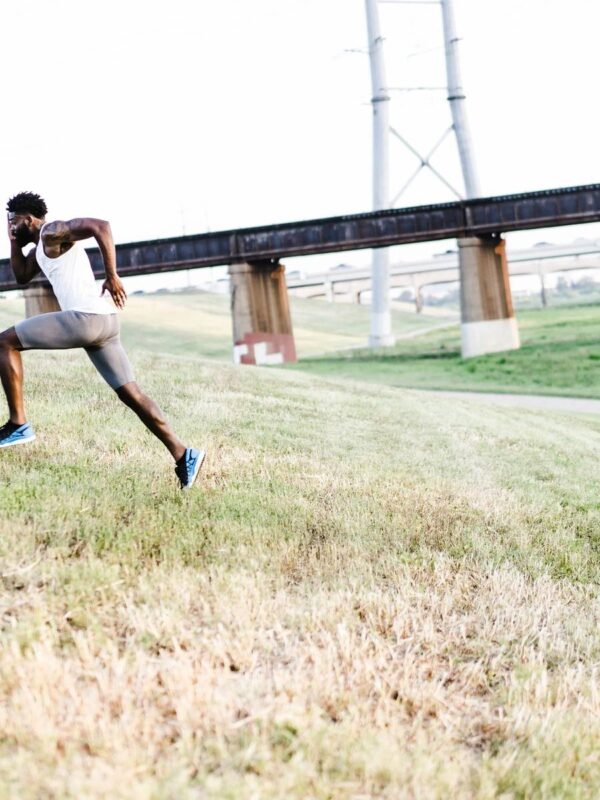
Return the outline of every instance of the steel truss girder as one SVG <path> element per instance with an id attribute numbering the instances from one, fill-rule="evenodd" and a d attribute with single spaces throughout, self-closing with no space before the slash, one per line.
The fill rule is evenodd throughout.
<path id="1" fill-rule="evenodd" d="M 484 236 L 521 230 L 600 221 L 600 184 L 581 186 L 407 208 L 385 210 L 353 215 L 194 235 L 117 245 L 117 267 L 122 277 L 263 260 L 278 260 L 287 257 L 318 254 L 473 236 Z M 0 290 L 17 289 L 8 259 L 0 260 Z M 99 277 L 103 273 L 100 252 L 96 248 L 88 250 L 94 271 Z"/>

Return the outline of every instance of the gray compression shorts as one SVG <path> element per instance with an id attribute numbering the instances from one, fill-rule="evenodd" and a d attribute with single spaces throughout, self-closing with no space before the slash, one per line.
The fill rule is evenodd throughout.
<path id="1" fill-rule="evenodd" d="M 93 314 L 70 310 L 37 315 L 19 322 L 14 326 L 17 336 L 24 350 L 35 349 L 60 349 L 83 348 L 104 380 L 114 389 L 135 380 L 131 366 L 120 340 L 120 322 L 117 314 Z"/>

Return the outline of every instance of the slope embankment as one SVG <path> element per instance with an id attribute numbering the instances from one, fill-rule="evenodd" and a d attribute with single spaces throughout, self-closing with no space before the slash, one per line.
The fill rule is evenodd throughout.
<path id="1" fill-rule="evenodd" d="M 401 389 L 280 370 L 244 369 L 191 357 L 158 356 L 138 345 L 131 350 L 140 383 L 161 404 L 183 438 L 208 450 L 207 466 L 195 491 L 179 493 L 168 456 L 96 376 L 84 353 L 26 353 L 28 412 L 39 438 L 33 444 L 0 453 L 0 509 L 3 637 L 0 648 L 0 779 L 4 796 L 24 798 L 421 797 L 595 797 L 599 794 L 597 665 L 599 656 L 600 507 L 597 488 L 600 422 L 590 417 L 488 406 Z"/>

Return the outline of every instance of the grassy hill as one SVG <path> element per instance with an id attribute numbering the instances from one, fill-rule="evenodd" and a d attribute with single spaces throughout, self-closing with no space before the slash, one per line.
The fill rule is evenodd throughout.
<path id="1" fill-rule="evenodd" d="M 393 331 L 400 338 L 394 347 L 378 352 L 361 347 L 368 339 L 370 327 L 370 308 L 292 298 L 292 317 L 300 363 L 292 368 L 319 375 L 365 381 L 397 387 L 567 395 L 600 398 L 600 305 L 557 306 L 543 310 L 520 311 L 518 316 L 522 345 L 520 350 L 463 360 L 460 355 L 459 327 L 454 316 L 437 313 L 424 315 L 396 308 L 393 313 Z M 230 310 L 228 297 L 199 292 L 194 294 L 133 296 L 122 319 L 124 340 L 128 347 L 187 358 L 196 357 L 230 361 L 232 351 Z M 11 325 L 22 316 L 23 301 L 0 299 L 0 325 Z"/>
<path id="2" fill-rule="evenodd" d="M 161 404 L 185 439 L 208 448 L 207 466 L 196 491 L 179 493 L 167 454 L 105 387 L 82 353 L 27 353 L 25 357 L 29 416 L 39 436 L 34 444 L 0 452 L 0 574 L 3 633 L 0 648 L 0 797 L 28 799 L 341 798 L 596 798 L 600 792 L 598 661 L 600 657 L 600 503 L 596 478 L 600 444 L 600 419 L 488 407 L 383 385 L 285 370 L 242 368 L 196 355 L 198 340 L 218 349 L 215 320 L 204 330 L 181 314 L 158 341 L 150 323 L 160 307 L 147 312 L 131 304 L 131 316 L 147 314 L 148 325 L 130 345 L 140 382 Z"/>
<path id="3" fill-rule="evenodd" d="M 129 298 L 126 311 L 122 316 L 123 336 L 128 346 L 145 348 L 156 352 L 232 360 L 232 332 L 229 296 L 198 292 L 133 296 Z M 293 325 L 297 348 L 300 358 L 363 344 L 368 338 L 370 327 L 369 309 L 364 306 L 291 298 Z M 417 332 L 455 320 L 454 314 L 417 315 L 412 311 L 394 310 L 393 316 L 394 330 L 401 334 Z M 0 300 L 0 326 L 8 327 L 24 315 L 24 301 L 10 296 Z"/>
<path id="4" fill-rule="evenodd" d="M 198 293 L 137 297 L 131 298 L 123 319 L 124 337 L 129 343 L 164 352 L 188 355 L 195 353 L 200 356 L 228 360 L 232 359 L 232 329 L 229 297 L 199 292 Z M 336 304 L 292 298 L 291 305 L 294 333 L 299 357 L 305 357 L 363 344 L 368 338 L 370 323 L 369 308 L 347 304 Z M 394 329 L 402 333 L 418 332 L 454 319 L 454 316 L 421 316 L 409 311 L 394 311 Z M 157 319 L 162 321 L 159 329 L 156 323 Z"/>

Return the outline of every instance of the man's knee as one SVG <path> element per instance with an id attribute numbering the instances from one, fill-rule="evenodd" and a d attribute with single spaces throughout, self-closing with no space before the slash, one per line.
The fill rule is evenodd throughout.
<path id="1" fill-rule="evenodd" d="M 115 391 L 120 400 L 129 406 L 138 404 L 143 400 L 144 396 L 140 388 L 136 382 L 130 382 L 115 389 Z"/>
<path id="2" fill-rule="evenodd" d="M 18 339 L 14 326 L 5 330 L 0 333 L 0 347 L 4 350 L 21 350 L 22 346 L 20 340 Z"/>

